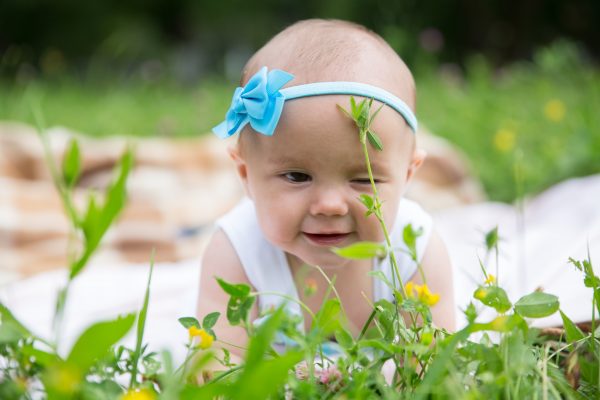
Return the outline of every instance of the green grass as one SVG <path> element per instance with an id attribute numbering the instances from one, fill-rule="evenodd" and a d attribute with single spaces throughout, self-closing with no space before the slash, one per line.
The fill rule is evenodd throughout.
<path id="1" fill-rule="evenodd" d="M 508 201 L 513 199 L 518 195 L 514 178 L 515 163 L 520 163 L 523 173 L 523 183 L 525 193 L 536 193 L 563 179 L 600 172 L 600 74 L 598 70 L 581 62 L 569 45 L 560 43 L 537 54 L 533 62 L 515 64 L 501 71 L 493 71 L 480 59 L 475 59 L 467 66 L 464 78 L 446 79 L 433 77 L 418 80 L 419 92 L 418 113 L 422 122 L 434 133 L 446 137 L 463 149 L 472 162 L 473 172 L 479 176 L 491 198 Z"/>
<path id="2" fill-rule="evenodd" d="M 574 46 L 561 42 L 540 51 L 531 61 L 514 64 L 498 71 L 492 70 L 484 60 L 474 57 L 462 73 L 451 75 L 427 69 L 416 73 L 418 90 L 418 116 L 422 124 L 435 134 L 448 138 L 465 152 L 472 164 L 472 173 L 480 178 L 490 198 L 494 200 L 512 201 L 520 194 L 514 176 L 515 166 L 518 162 L 523 174 L 520 184 L 526 194 L 536 193 L 566 178 L 600 172 L 600 74 L 598 69 L 584 62 Z M 52 81 L 37 80 L 24 84 L 0 81 L 0 119 L 33 122 L 29 105 L 33 99 L 40 104 L 48 125 L 61 125 L 95 136 L 122 134 L 140 136 L 192 136 L 209 132 L 212 126 L 219 122 L 227 109 L 235 82 L 225 82 L 219 78 L 211 78 L 190 86 L 168 82 L 144 82 L 140 80 L 81 80 L 66 78 Z M 549 103 L 554 105 L 554 121 L 544 112 Z"/>
<path id="3" fill-rule="evenodd" d="M 63 125 L 80 132 L 95 136 L 120 135 L 147 136 L 192 136 L 208 132 L 226 109 L 230 100 L 230 88 L 217 80 L 210 79 L 188 87 L 170 82 L 162 82 L 148 83 L 136 80 L 121 82 L 82 82 L 75 79 L 65 79 L 58 81 L 33 81 L 25 85 L 5 82 L 0 83 L 0 119 L 9 119 L 33 123 L 30 105 L 32 101 L 40 104 L 48 126 Z"/>

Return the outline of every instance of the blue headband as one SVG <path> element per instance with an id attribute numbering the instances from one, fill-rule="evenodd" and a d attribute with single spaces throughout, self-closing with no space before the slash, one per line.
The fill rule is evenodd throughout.
<path id="1" fill-rule="evenodd" d="M 380 88 L 363 83 L 339 81 L 335 82 L 320 82 L 306 84 L 280 89 L 295 77 L 284 71 L 275 69 L 267 72 L 267 67 L 262 67 L 257 73 L 250 78 L 245 87 L 239 87 L 235 90 L 230 107 L 226 114 L 226 120 L 213 128 L 213 132 L 220 138 L 226 138 L 235 134 L 241 130 L 249 123 L 254 130 L 264 135 L 269 136 L 273 135 L 283 109 L 284 101 L 304 97 L 324 95 L 334 95 L 339 94 L 360 96 L 377 100 L 389 106 L 401 114 L 414 133 L 417 131 L 417 120 L 410 108 L 398 97 Z"/>

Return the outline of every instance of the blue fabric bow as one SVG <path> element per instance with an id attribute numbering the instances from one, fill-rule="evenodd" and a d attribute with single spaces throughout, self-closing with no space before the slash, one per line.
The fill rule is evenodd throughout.
<path id="1" fill-rule="evenodd" d="M 285 100 L 284 96 L 280 93 L 280 89 L 288 82 L 295 77 L 291 74 L 277 69 L 267 72 L 267 67 L 262 67 L 257 73 L 250 78 L 245 87 L 239 87 L 235 90 L 230 107 L 226 114 L 226 120 L 212 129 L 219 138 L 225 138 L 233 135 L 240 131 L 248 122 L 255 131 L 268 136 L 272 135 L 279 120 Z"/>

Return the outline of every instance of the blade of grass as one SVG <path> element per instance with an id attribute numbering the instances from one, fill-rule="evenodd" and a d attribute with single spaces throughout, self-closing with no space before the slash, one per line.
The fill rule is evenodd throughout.
<path id="1" fill-rule="evenodd" d="M 147 282 L 143 305 L 139 313 L 137 326 L 136 345 L 135 350 L 132 356 L 132 369 L 129 389 L 133 389 L 136 382 L 139 360 L 140 359 L 144 333 L 148 307 L 149 302 L 150 288 L 154 266 L 155 249 L 153 248 L 150 261 L 150 269 Z"/>

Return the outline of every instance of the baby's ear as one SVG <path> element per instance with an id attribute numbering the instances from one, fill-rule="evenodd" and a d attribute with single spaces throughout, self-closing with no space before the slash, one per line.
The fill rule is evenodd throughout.
<path id="1" fill-rule="evenodd" d="M 228 147 L 227 150 L 231 158 L 235 164 L 236 170 L 241 181 L 247 194 L 249 195 L 248 186 L 248 176 L 247 165 L 240 152 L 238 144 L 233 145 Z"/>
<path id="2" fill-rule="evenodd" d="M 427 155 L 426 151 L 418 148 L 413 152 L 413 156 L 410 163 L 408 168 L 407 173 L 406 181 L 408 182 L 413 178 L 415 173 L 423 163 Z"/>

